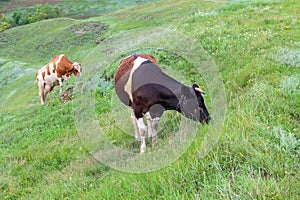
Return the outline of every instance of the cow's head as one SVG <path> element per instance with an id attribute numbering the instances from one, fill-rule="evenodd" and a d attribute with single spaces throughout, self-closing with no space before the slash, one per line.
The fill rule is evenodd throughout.
<path id="1" fill-rule="evenodd" d="M 181 112 L 187 117 L 200 122 L 203 123 L 207 123 L 210 119 L 210 117 L 203 99 L 202 94 L 204 94 L 203 90 L 199 88 L 200 87 L 196 84 L 195 83 L 192 87 L 182 86 L 181 91 L 180 104 Z"/>
<path id="2" fill-rule="evenodd" d="M 82 68 L 80 63 L 78 62 L 74 62 L 72 65 L 72 73 L 76 76 L 80 76 L 82 71 Z"/>

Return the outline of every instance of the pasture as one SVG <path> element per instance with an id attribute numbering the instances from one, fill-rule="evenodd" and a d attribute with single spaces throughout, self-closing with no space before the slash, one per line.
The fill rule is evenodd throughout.
<path id="1" fill-rule="evenodd" d="M 59 18 L 44 20 L 22 26 L 13 27 L 0 33 L 0 172 L 0 199 L 300 199 L 300 74 L 300 3 L 295 0 L 265 0 L 249 1 L 245 0 L 219 1 L 202 0 L 132 1 L 74 1 L 63 0 L 50 3 L 66 9 L 65 15 Z M 38 89 L 34 74 L 55 55 L 63 53 L 71 60 L 83 62 L 83 74 L 89 70 L 86 59 L 95 48 L 107 45 L 114 39 L 128 31 L 149 29 L 159 27 L 177 31 L 191 38 L 209 54 L 214 61 L 225 90 L 225 118 L 215 147 L 203 157 L 198 155 L 211 125 L 200 126 L 192 143 L 178 159 L 162 169 L 146 173 L 127 173 L 110 168 L 95 159 L 89 148 L 78 134 L 74 112 L 76 113 L 81 90 L 75 89 L 73 94 L 74 102 L 62 104 L 59 99 L 59 87 L 47 96 L 49 106 L 41 106 L 38 95 Z M 115 94 L 113 88 L 113 75 L 123 54 L 117 57 L 97 75 L 97 85 L 91 96 L 95 101 L 95 111 L 94 116 L 104 129 L 111 143 L 128 151 L 139 152 L 139 144 L 132 135 L 124 134 L 111 114 L 113 110 L 112 101 Z M 144 52 L 153 54 L 162 68 L 173 76 L 183 77 L 188 84 L 196 81 L 205 89 L 209 88 L 202 75 L 197 73 L 191 66 L 189 60 L 162 49 L 138 49 Z M 158 148 L 163 148 L 173 136 L 171 130 L 176 129 L 179 116 L 175 113 L 169 112 L 164 114 L 159 134 Z M 215 95 L 208 89 L 204 98 L 209 111 L 214 109 L 212 101 Z M 16 7 L 8 8 L 6 2 L 0 2 L 0 13 L 5 13 L 9 16 Z M 20 6 L 32 6 L 36 1 L 24 1 L 19 1 Z M 75 77 L 71 77 L 69 83 L 77 86 Z M 148 140 L 149 152 L 156 152 Z M 129 116 L 119 116 L 123 120 L 129 120 Z M 128 55 L 136 49 L 127 49 Z"/>

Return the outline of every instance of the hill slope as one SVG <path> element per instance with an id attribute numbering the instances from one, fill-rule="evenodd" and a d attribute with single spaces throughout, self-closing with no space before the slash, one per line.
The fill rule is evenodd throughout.
<path id="1" fill-rule="evenodd" d="M 299 45 L 300 39 L 299 30 L 300 26 L 298 12 L 300 8 L 298 1 L 258 1 L 252 3 L 248 1 L 227 2 L 187 0 L 189 1 L 174 1 L 170 0 L 127 8 L 89 19 L 79 20 L 64 18 L 44 21 L 8 30 L 0 34 L 0 78 L 5 81 L 1 82 L 0 123 L 0 183 L 0 199 L 30 198 L 37 199 L 46 198 L 121 199 L 151 199 L 217 199 L 299 199 L 299 158 L 300 86 Z M 61 104 L 58 99 L 58 90 L 49 95 L 49 106 L 40 106 L 35 79 L 35 71 L 46 63 L 56 54 L 64 52 L 71 60 L 83 62 L 88 53 L 106 38 L 121 31 L 151 26 L 160 26 L 176 29 L 196 39 L 199 43 L 215 60 L 226 89 L 228 108 L 225 124 L 218 143 L 206 157 L 200 158 L 198 154 L 203 138 L 198 133 L 195 141 L 178 161 L 161 170 L 145 174 L 128 174 L 113 170 L 97 162 L 91 155 L 77 135 L 72 113 L 72 103 Z M 96 93 L 96 98 L 101 108 L 96 113 L 99 119 L 111 120 L 104 111 L 110 102 L 110 98 L 113 91 L 109 86 L 105 94 Z M 159 62 L 178 66 L 192 80 L 196 75 L 179 63 L 176 57 L 169 57 L 164 53 L 157 53 Z M 134 150 L 138 146 L 132 137 L 121 136 L 119 131 L 112 127 L 112 140 L 119 142 L 120 146 L 126 148 L 129 142 Z M 162 139 L 168 141 L 168 136 L 161 135 Z M 108 70 L 108 77 L 114 72 Z"/>

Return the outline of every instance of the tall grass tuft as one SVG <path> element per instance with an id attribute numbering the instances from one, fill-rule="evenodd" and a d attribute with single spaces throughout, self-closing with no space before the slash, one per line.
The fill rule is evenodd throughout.
<path id="1" fill-rule="evenodd" d="M 280 63 L 281 65 L 293 67 L 300 67 L 300 49 L 291 49 L 286 47 L 284 48 L 280 48 L 274 56 L 274 60 Z"/>
<path id="2" fill-rule="evenodd" d="M 292 93 L 300 93 L 300 74 L 297 75 L 289 76 L 283 78 L 281 82 L 281 86 L 283 91 L 285 92 Z"/>

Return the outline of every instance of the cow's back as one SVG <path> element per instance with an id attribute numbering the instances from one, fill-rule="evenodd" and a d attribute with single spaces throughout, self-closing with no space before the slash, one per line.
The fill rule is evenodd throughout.
<path id="1" fill-rule="evenodd" d="M 133 74 L 132 75 L 132 92 L 134 92 L 146 85 L 157 85 L 156 88 L 159 87 L 169 88 L 167 90 L 174 91 L 179 88 L 182 84 L 180 83 L 176 80 L 164 73 L 158 65 L 152 62 L 148 61 L 144 62 L 143 62 L 139 68 L 135 70 Z M 161 91 L 156 89 L 155 92 Z M 149 93 L 151 93 L 150 90 Z"/>
<path id="2" fill-rule="evenodd" d="M 128 94 L 125 90 L 125 88 L 124 88 L 130 76 L 131 71 L 134 65 L 134 61 L 138 58 L 136 57 L 141 57 L 149 60 L 154 63 L 157 63 L 154 57 L 150 55 L 146 54 L 140 54 L 138 55 L 132 55 L 127 57 L 122 60 L 121 61 L 117 70 L 114 77 L 114 82 L 115 90 L 118 96 L 122 102 L 126 105 L 130 106 L 130 98 Z"/>

